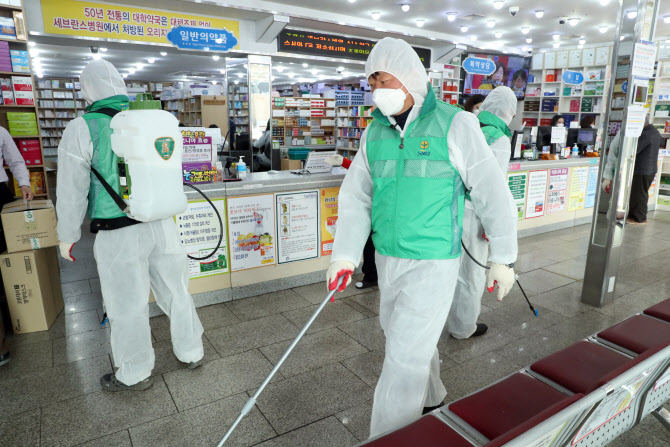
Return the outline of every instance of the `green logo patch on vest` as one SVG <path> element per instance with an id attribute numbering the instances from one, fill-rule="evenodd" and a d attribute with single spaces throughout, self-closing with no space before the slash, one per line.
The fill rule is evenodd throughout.
<path id="1" fill-rule="evenodd" d="M 174 151 L 175 143 L 174 139 L 170 137 L 161 137 L 156 139 L 154 144 L 155 148 L 162 159 L 166 160 L 166 161 L 170 159 Z"/>

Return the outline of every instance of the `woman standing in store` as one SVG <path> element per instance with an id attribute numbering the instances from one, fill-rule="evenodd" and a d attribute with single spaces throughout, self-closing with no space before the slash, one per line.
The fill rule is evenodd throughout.
<path id="1" fill-rule="evenodd" d="M 583 116 L 580 122 L 580 127 L 583 129 L 590 129 L 594 127 L 595 119 L 594 117 L 589 115 L 584 115 L 586 116 Z"/>
<path id="2" fill-rule="evenodd" d="M 0 166 L 4 160 L 7 164 L 12 174 L 18 183 L 24 200 L 32 200 L 33 194 L 30 185 L 30 177 L 23 158 L 12 138 L 8 131 L 4 128 L 0 127 Z M 0 171 L 0 210 L 8 203 L 14 201 L 14 195 L 8 185 L 9 177 L 4 169 Z M 10 358 L 9 347 L 5 337 L 5 332 L 2 309 L 0 307 L 0 366 L 9 362 Z M 0 252 L 4 252 L 6 248 L 3 229 L 0 239 Z M 0 229 L 2 229 L 1 222 L 0 223 Z"/>

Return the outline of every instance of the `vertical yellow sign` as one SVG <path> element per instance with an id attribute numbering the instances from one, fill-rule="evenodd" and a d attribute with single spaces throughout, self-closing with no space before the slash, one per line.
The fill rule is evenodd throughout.
<path id="1" fill-rule="evenodd" d="M 320 190 L 321 230 L 321 256 L 326 256 L 331 254 L 334 241 L 336 223 L 338 218 L 338 197 L 340 188 L 326 188 Z"/>

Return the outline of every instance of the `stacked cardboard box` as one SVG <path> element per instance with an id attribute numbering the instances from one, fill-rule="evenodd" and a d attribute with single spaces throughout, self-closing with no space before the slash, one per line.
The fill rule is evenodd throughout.
<path id="1" fill-rule="evenodd" d="M 2 93 L 3 104 L 8 105 L 16 105 L 15 101 L 14 94 L 12 87 L 11 80 L 8 78 L 0 78 L 0 90 Z"/>
<path id="2" fill-rule="evenodd" d="M 56 247 L 58 243 L 56 232 L 56 219 L 53 204 L 47 200 L 36 200 L 27 205 L 20 201 L 13 202 L 4 206 L 1 215 L 8 251 L 0 255 L 0 266 L 11 317 L 14 333 L 19 334 L 48 330 L 64 307 Z"/>
<path id="3" fill-rule="evenodd" d="M 7 41 L 0 41 L 0 71 L 13 71 L 12 69 L 10 53 L 9 46 Z"/>
<path id="4" fill-rule="evenodd" d="M 22 155 L 26 163 L 26 165 L 31 166 L 41 165 L 43 162 L 39 139 L 15 139 L 18 148 Z"/>
<path id="5" fill-rule="evenodd" d="M 24 76 L 13 76 L 11 77 L 13 87 L 15 100 L 17 105 L 23 105 L 30 106 L 34 105 L 34 95 L 32 78 Z"/>
<path id="6" fill-rule="evenodd" d="M 22 50 L 10 50 L 11 70 L 13 72 L 30 74 L 29 52 Z"/>
<path id="7" fill-rule="evenodd" d="M 38 134 L 38 130 L 35 113 L 25 112 L 27 113 L 16 113 L 8 112 L 7 116 L 9 131 L 12 136 L 19 136 L 36 135 Z M 14 94 L 20 93 L 19 91 Z"/>

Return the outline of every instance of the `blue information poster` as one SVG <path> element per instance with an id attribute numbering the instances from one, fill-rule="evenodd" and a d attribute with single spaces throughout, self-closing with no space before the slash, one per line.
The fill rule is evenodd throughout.
<path id="1" fill-rule="evenodd" d="M 597 189 L 598 174 L 599 168 L 598 166 L 590 166 L 589 169 L 588 182 L 586 198 L 585 204 L 585 208 L 589 208 L 594 206 Z"/>

